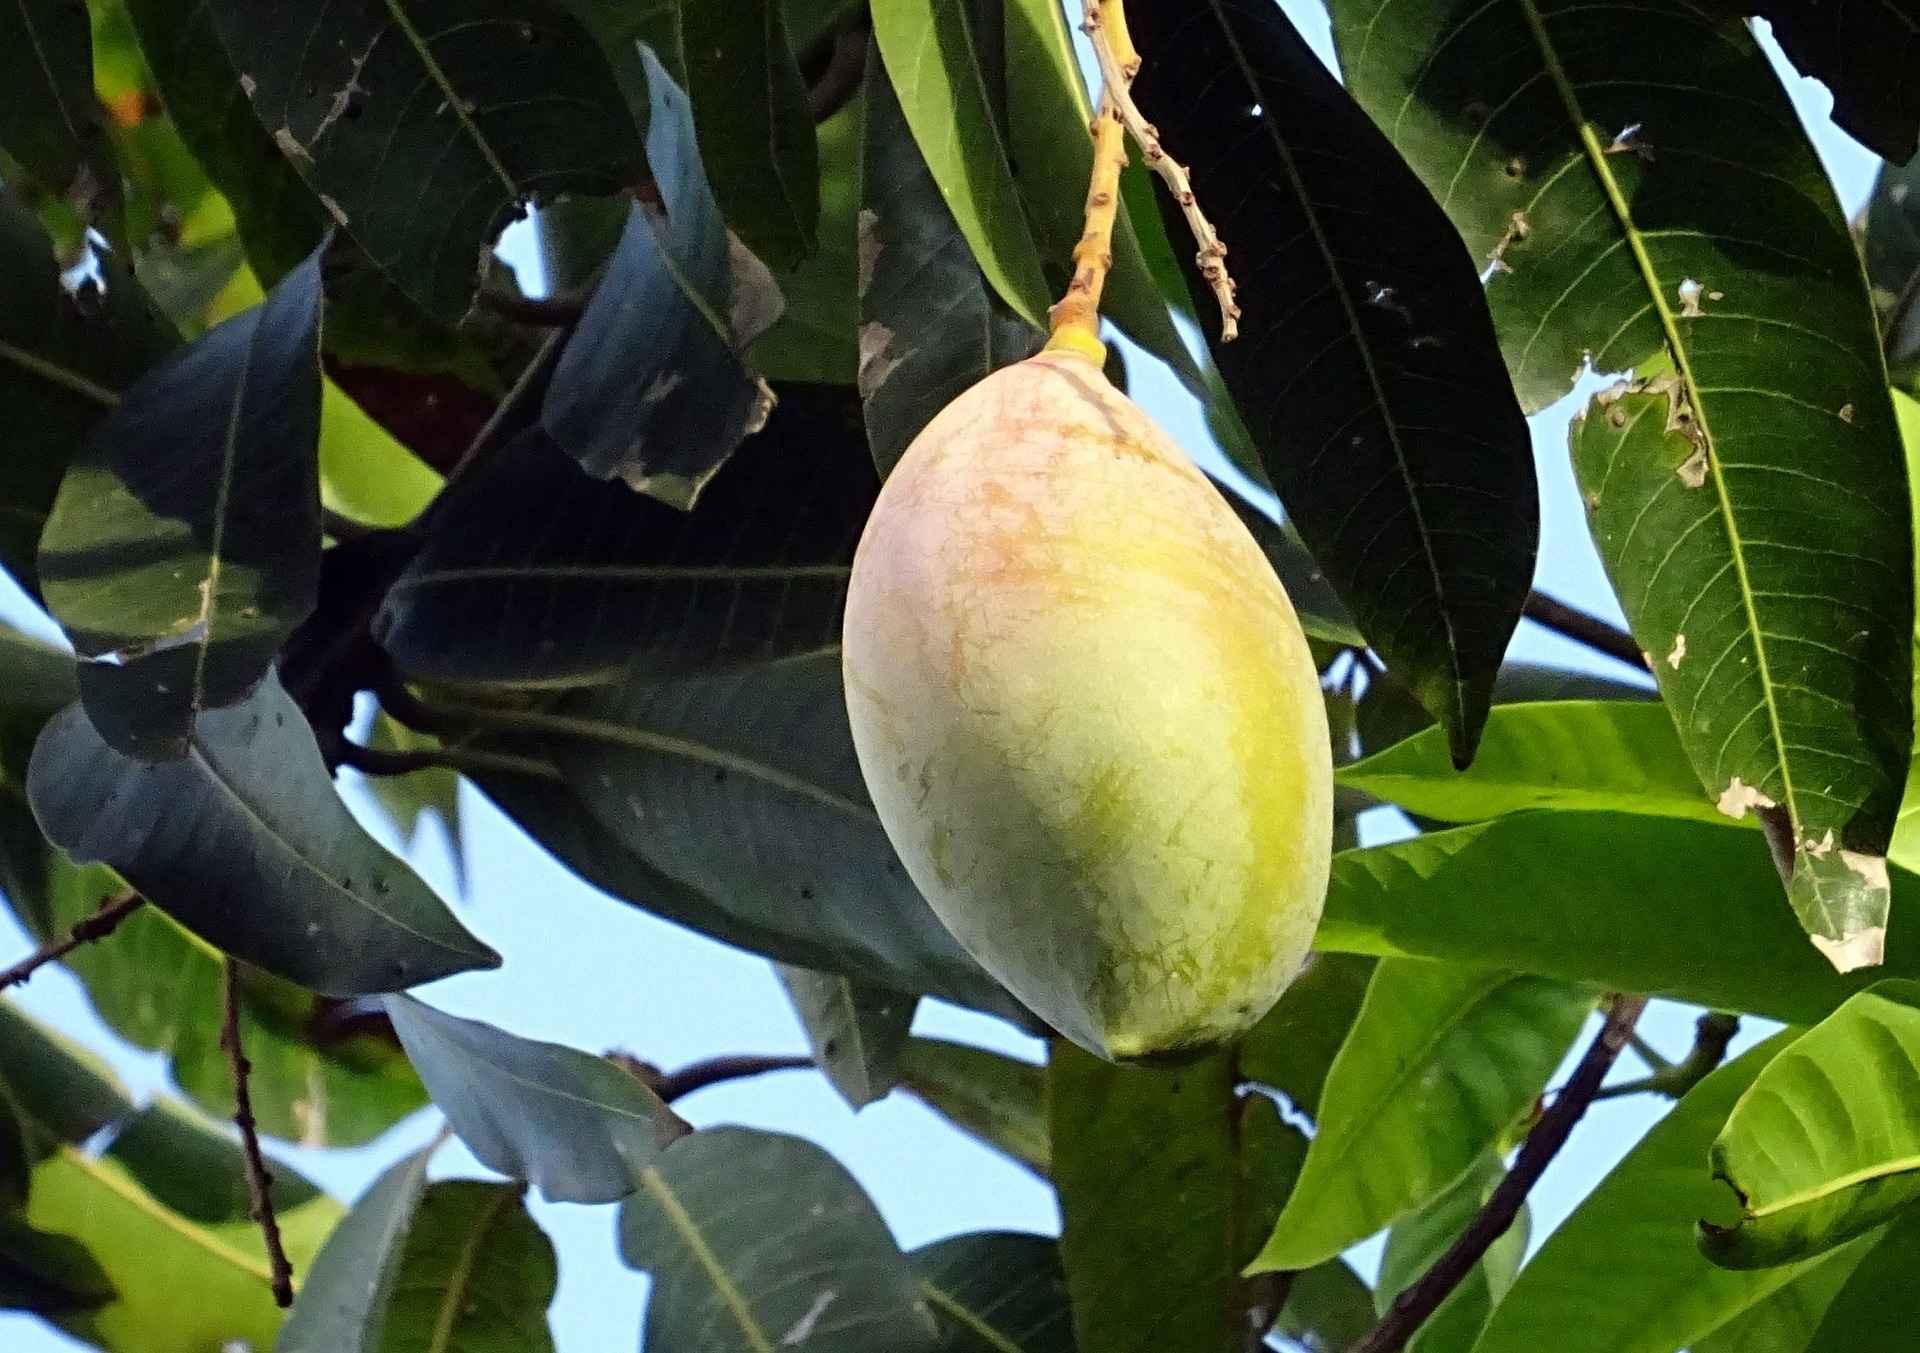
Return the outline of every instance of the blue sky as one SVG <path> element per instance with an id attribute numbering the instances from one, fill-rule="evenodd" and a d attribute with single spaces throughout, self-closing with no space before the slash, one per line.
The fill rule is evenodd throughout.
<path id="1" fill-rule="evenodd" d="M 464 921 L 505 956 L 501 971 L 456 977 L 421 990 L 432 1003 L 530 1035 L 595 1050 L 619 1048 L 668 1068 L 724 1052 L 806 1052 L 805 1041 L 768 964 L 613 902 L 574 879 L 479 797 L 464 789 L 470 887 L 460 906 Z M 863 1182 L 904 1247 L 987 1227 L 1057 1233 L 1059 1217 L 1049 1189 L 900 1093 L 856 1115 L 813 1072 L 792 1072 L 703 1091 L 678 1106 L 695 1124 L 737 1123 L 801 1134 L 825 1146 Z M 619 1265 L 613 1246 L 614 1210 L 535 1202 L 533 1211 L 560 1248 L 562 1277 L 552 1319 L 561 1353 L 636 1348 L 646 1280 Z M 1543 498 L 1543 549 L 1537 582 L 1559 596 L 1618 620 L 1567 467 L 1564 428 L 1584 393 L 1532 419 Z M 1533 1194 L 1536 1241 L 1561 1220 L 1662 1111 L 1663 1103 L 1644 1096 L 1599 1104 Z M 16 994 L 21 1006 L 105 1053 L 136 1093 L 165 1090 L 161 1060 L 120 1045 L 94 1016 L 78 986 L 62 971 L 49 969 Z M 433 1136 L 439 1116 L 427 1110 L 368 1148 L 347 1152 L 282 1152 L 343 1200 L 356 1196 L 383 1167 Z M 1863 203 L 1878 161 L 1831 125 L 1825 88 L 1795 75 L 1773 53 L 1851 216 Z M 1152 359 L 1131 355 L 1132 394 L 1198 456 L 1211 454 L 1204 426 L 1189 396 Z M 1040 1045 L 998 1022 L 928 1001 L 922 1005 L 915 1029 L 1039 1059 Z M 1525 624 L 1509 656 L 1580 667 L 1608 668 L 1576 646 Z M 0 1315 L 0 1347 L 19 1353 L 47 1353 L 81 1347 L 25 1317 Z M 1694 1010 L 1662 1004 L 1642 1024 L 1644 1034 L 1676 1056 L 1690 1043 Z M 431 884 L 455 897 L 451 858 L 436 832 L 407 854 Z M 1288 0 L 1282 5 L 1325 57 L 1330 57 L 1325 10 L 1314 0 Z M 341 777 L 346 797 L 375 833 L 397 850 L 352 772 Z M 0 595 L 0 617 L 55 637 L 16 591 Z M 436 1175 L 485 1174 L 457 1142 L 436 1157 Z M 0 957 L 30 947 L 9 919 L 0 916 Z M 1378 1257 L 1376 1241 L 1354 1255 L 1367 1273 Z M 1737 1047 L 1757 1040 L 1763 1030 L 1749 1026 Z M 1629 1054 L 1620 1075 L 1640 1074 Z M 1394 828 L 1370 823 L 1376 838 Z"/>

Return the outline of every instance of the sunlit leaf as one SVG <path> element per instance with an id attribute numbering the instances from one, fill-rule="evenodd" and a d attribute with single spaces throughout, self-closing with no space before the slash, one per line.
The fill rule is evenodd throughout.
<path id="1" fill-rule="evenodd" d="M 1911 1275 L 1916 1243 L 1920 1245 L 1920 1214 L 1909 1212 L 1903 1219 L 1864 1243 L 1870 1247 L 1860 1254 L 1863 1241 L 1842 1248 L 1782 1292 L 1789 1292 L 1819 1274 L 1824 1280 L 1820 1286 L 1831 1293 L 1823 1311 L 1818 1307 L 1818 1293 L 1812 1302 L 1817 1320 L 1810 1340 L 1781 1349 L 1786 1353 L 1896 1353 L 1910 1345 L 1919 1311 Z M 1700 1353 L 1729 1353 L 1733 1351 L 1703 1346 Z M 1837 1272 L 1844 1285 L 1831 1281 Z"/>
<path id="2" fill-rule="evenodd" d="M 1297 1110 L 1317 1119 L 1325 1079 L 1358 1014 L 1375 966 L 1373 959 L 1347 954 L 1317 953 L 1268 1014 L 1241 1039 L 1237 1066 L 1242 1076 L 1283 1093 Z"/>

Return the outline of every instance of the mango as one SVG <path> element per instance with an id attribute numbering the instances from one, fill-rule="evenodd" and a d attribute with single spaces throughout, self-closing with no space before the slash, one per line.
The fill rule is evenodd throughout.
<path id="1" fill-rule="evenodd" d="M 1206 476 L 1090 359 L 1050 350 L 991 375 L 955 399 L 919 434 L 887 481 L 856 549 L 844 626 L 845 693 L 862 773 L 890 842 L 937 916 L 984 968 L 1058 1031 L 1092 1053 L 1115 1062 L 1178 1062 L 1228 1042 L 1261 1018 L 1301 968 L 1322 909 L 1331 852 L 1331 752 L 1318 674 L 1291 604 L 1264 554 Z"/>

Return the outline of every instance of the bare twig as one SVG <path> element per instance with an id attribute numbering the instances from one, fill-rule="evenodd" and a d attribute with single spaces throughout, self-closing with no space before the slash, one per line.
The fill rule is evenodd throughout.
<path id="1" fill-rule="evenodd" d="M 32 954 L 0 972 L 0 990 L 25 982 L 38 970 L 82 946 L 105 938 L 113 932 L 125 918 L 140 907 L 145 899 L 135 891 L 128 890 L 103 900 L 96 912 L 74 924 L 65 937 L 46 944 Z"/>
<path id="2" fill-rule="evenodd" d="M 1673 1063 L 1663 1055 L 1636 1030 L 1629 1038 L 1629 1045 L 1653 1073 L 1670 1069 Z"/>
<path id="3" fill-rule="evenodd" d="M 234 1087 L 235 1105 L 234 1121 L 240 1133 L 246 1168 L 251 1215 L 260 1227 L 270 1267 L 272 1291 L 277 1304 L 284 1309 L 293 1305 L 293 1269 L 285 1250 L 270 1195 L 273 1178 L 263 1158 L 251 1104 L 249 1077 L 251 1065 L 244 1054 L 239 1028 L 239 966 L 230 956 L 223 962 L 223 997 L 224 1013 L 220 1044 L 228 1058 Z"/>
<path id="4" fill-rule="evenodd" d="M 1420 1279 L 1398 1295 L 1380 1323 L 1347 1353 L 1393 1353 L 1401 1349 L 1475 1266 L 1495 1240 L 1508 1230 L 1529 1192 L 1564 1144 L 1600 1089 L 1603 1080 L 1625 1046 L 1646 1004 L 1645 997 L 1616 994 L 1609 999 L 1605 1022 L 1568 1083 L 1528 1135 L 1512 1167 L 1460 1235 Z"/>
<path id="5" fill-rule="evenodd" d="M 1603 1088 L 1594 1097 L 1596 1101 L 1644 1093 L 1657 1093 L 1678 1100 L 1723 1063 L 1740 1023 L 1738 1015 L 1709 1011 L 1697 1020 L 1694 1044 L 1686 1056 L 1678 1062 L 1670 1063 L 1651 1057 L 1652 1073 L 1644 1077 Z M 1644 1057 L 1649 1056 L 1636 1041 L 1635 1048 Z"/>
<path id="6" fill-rule="evenodd" d="M 1524 615 L 1551 630 L 1646 673 L 1649 665 L 1646 656 L 1629 633 L 1537 590 L 1529 593 L 1523 609 Z"/>
<path id="7" fill-rule="evenodd" d="M 843 108 L 860 89 L 865 77 L 869 38 L 865 24 L 852 24 L 834 35 L 827 64 L 807 91 L 809 111 L 815 123 L 823 122 Z"/>
<path id="8" fill-rule="evenodd" d="M 564 777 L 553 765 L 537 758 L 482 749 L 451 746 L 397 750 L 373 748 L 344 739 L 339 749 L 339 763 L 374 777 L 401 776 L 425 769 L 444 768 L 460 773 L 479 773 L 494 772 L 534 776 L 557 781 Z"/>
<path id="9" fill-rule="evenodd" d="M 810 1068 L 816 1064 L 808 1056 L 741 1054 L 720 1056 L 691 1064 L 670 1074 L 629 1055 L 615 1053 L 611 1059 L 639 1079 L 664 1101 L 670 1103 L 691 1093 L 720 1083 L 774 1072 Z"/>

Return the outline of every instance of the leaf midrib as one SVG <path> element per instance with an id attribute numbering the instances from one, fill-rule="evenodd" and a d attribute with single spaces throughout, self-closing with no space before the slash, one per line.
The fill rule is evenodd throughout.
<path id="1" fill-rule="evenodd" d="M 59 1148 L 59 1156 L 94 1181 L 155 1222 L 208 1254 L 269 1286 L 275 1281 L 265 1262 L 256 1262 L 183 1216 L 166 1208 L 144 1191 L 78 1148 L 64 1142 Z M 297 1274 L 293 1280 L 295 1292 L 300 1289 Z"/>
<path id="2" fill-rule="evenodd" d="M 119 395 L 79 373 L 7 342 L 0 340 L 0 358 L 12 363 L 29 374 L 78 394 L 106 408 L 113 408 L 120 403 Z"/>
<path id="3" fill-rule="evenodd" d="M 439 89 L 460 124 L 511 198 L 518 199 L 520 193 L 517 184 L 473 119 L 466 103 L 411 20 L 400 0 L 385 0 L 385 6 L 399 29 L 422 63 L 429 77 Z"/>
<path id="4" fill-rule="evenodd" d="M 1748 1220 L 1757 1221 L 1784 1213 L 1795 1208 L 1811 1205 L 1848 1190 L 1876 1180 L 1920 1171 L 1920 1153 L 1881 1162 L 1836 1176 L 1810 1188 L 1787 1195 L 1761 1206 L 1746 1208 Z"/>
<path id="5" fill-rule="evenodd" d="M 448 1353 L 459 1313 L 465 1301 L 480 1249 L 507 1203 L 518 1201 L 514 1190 L 509 1187 L 497 1188 L 493 1201 L 471 1227 L 448 1276 L 426 1353 Z"/>
<path id="6" fill-rule="evenodd" d="M 776 1353 L 770 1336 L 756 1320 L 749 1304 L 710 1246 L 698 1225 L 680 1202 L 673 1189 L 657 1169 L 649 1167 L 640 1173 L 641 1185 L 660 1209 L 707 1277 L 739 1328 L 753 1353 Z"/>
<path id="7" fill-rule="evenodd" d="M 920 1285 L 931 1305 L 971 1332 L 996 1353 L 1024 1353 L 1021 1347 L 947 1291 L 929 1280 L 922 1280 Z"/>

